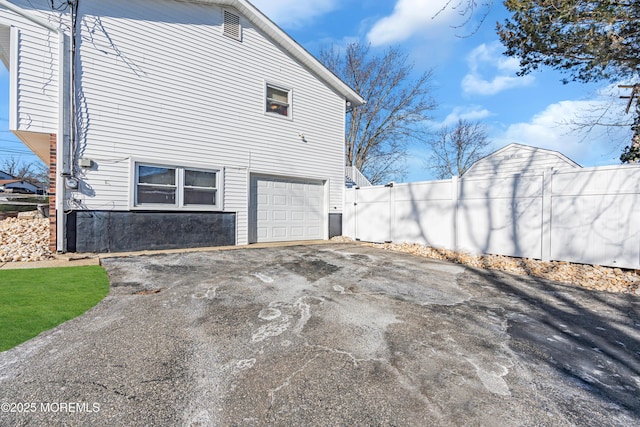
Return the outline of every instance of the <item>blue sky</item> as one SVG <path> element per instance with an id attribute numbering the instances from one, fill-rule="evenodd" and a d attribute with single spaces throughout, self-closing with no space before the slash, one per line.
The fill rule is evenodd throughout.
<path id="1" fill-rule="evenodd" d="M 370 43 L 375 51 L 382 51 L 390 46 L 399 46 L 409 55 L 417 75 L 429 69 L 434 69 L 433 96 L 439 107 L 433 113 L 433 127 L 454 123 L 460 118 L 481 121 L 487 125 L 493 149 L 498 149 L 512 142 L 557 150 L 584 166 L 597 166 L 618 163 L 620 152 L 630 137 L 629 128 L 618 128 L 608 132 L 597 129 L 588 134 L 576 130 L 571 123 L 588 121 L 606 109 L 613 119 L 630 120 L 624 116 L 625 101 L 619 99 L 620 93 L 615 84 L 604 82 L 599 84 L 561 83 L 563 75 L 547 67 L 526 77 L 516 77 L 517 60 L 502 55 L 503 49 L 495 32 L 495 24 L 508 16 L 500 1 L 495 2 L 484 22 L 478 27 L 479 14 L 464 28 L 459 27 L 466 20 L 453 8 L 442 9 L 448 0 L 251 0 L 254 4 L 310 52 L 316 56 L 322 47 L 343 46 L 352 41 L 359 40 Z M 27 161 L 37 159 L 7 131 L 8 77 L 6 69 L 0 65 L 0 166 L 4 157 L 13 155 Z M 416 144 L 409 147 L 407 182 L 432 179 L 433 175 L 424 165 L 429 153 L 424 145 Z"/>
<path id="2" fill-rule="evenodd" d="M 252 2 L 308 50 L 316 55 L 323 46 L 342 46 L 354 40 L 369 42 L 375 50 L 381 51 L 390 46 L 399 46 L 411 56 L 417 74 L 429 69 L 434 69 L 434 97 L 439 106 L 433 114 L 434 126 L 454 123 L 460 118 L 481 121 L 487 125 L 494 150 L 513 142 L 557 150 L 584 166 L 596 166 L 619 163 L 619 154 L 631 136 L 628 128 L 611 130 L 597 129 L 588 134 L 578 131 L 572 123 L 588 121 L 606 110 L 615 119 L 631 119 L 624 116 L 625 101 L 619 99 L 617 85 L 606 82 L 587 85 L 579 83 L 562 84 L 561 79 L 566 76 L 548 68 L 524 77 L 517 77 L 518 61 L 502 55 L 503 49 L 495 32 L 496 21 L 502 22 L 508 15 L 501 2 L 496 1 L 483 23 L 478 26 L 481 14 L 477 14 L 465 28 L 460 28 L 465 20 L 456 9 L 450 8 L 442 10 L 447 0 L 288 0 L 252 0 Z M 408 181 L 431 179 L 433 175 L 425 167 L 426 147 L 416 144 L 410 148 Z"/>

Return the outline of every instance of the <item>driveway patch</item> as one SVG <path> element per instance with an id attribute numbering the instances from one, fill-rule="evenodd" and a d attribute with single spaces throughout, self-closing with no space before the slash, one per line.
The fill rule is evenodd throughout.
<path id="1" fill-rule="evenodd" d="M 640 421 L 640 298 L 631 295 L 598 293 L 538 279 L 510 276 L 353 244 L 328 245 L 177 254 L 103 260 L 112 282 L 111 294 L 91 311 L 0 356 L 0 403 L 37 403 L 35 411 L 0 412 L 0 425 L 180 425 L 191 426 L 238 425 L 549 425 L 638 425 Z M 53 411 L 42 403 L 81 403 L 82 412 Z"/>

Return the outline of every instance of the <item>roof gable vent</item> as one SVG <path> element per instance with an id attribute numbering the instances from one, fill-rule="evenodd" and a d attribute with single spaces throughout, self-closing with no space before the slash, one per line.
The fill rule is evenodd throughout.
<path id="1" fill-rule="evenodd" d="M 235 14 L 226 10 L 224 12 L 224 18 L 223 33 L 228 36 L 237 40 L 241 40 L 242 32 L 241 33 L 240 17 L 236 14 Z"/>

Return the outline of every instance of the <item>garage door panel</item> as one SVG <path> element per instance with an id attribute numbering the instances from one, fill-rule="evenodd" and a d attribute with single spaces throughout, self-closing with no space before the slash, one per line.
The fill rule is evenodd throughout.
<path id="1" fill-rule="evenodd" d="M 263 241 L 269 237 L 267 228 L 261 227 L 260 226 L 257 230 L 257 235 L 258 241 Z"/>
<path id="2" fill-rule="evenodd" d="M 273 215 L 272 219 L 275 221 L 287 221 L 287 211 L 273 211 Z"/>
<path id="3" fill-rule="evenodd" d="M 313 212 L 309 212 L 307 215 L 307 220 L 310 221 L 320 221 L 321 219 L 321 215 L 318 213 Z"/>
<path id="4" fill-rule="evenodd" d="M 307 227 L 306 233 L 309 235 L 321 235 L 321 231 L 319 227 L 309 227 L 308 229 Z"/>
<path id="5" fill-rule="evenodd" d="M 255 235 L 258 242 L 316 239 L 324 239 L 324 216 L 323 212 L 324 200 L 324 185 L 322 181 L 304 180 L 253 176 L 252 181 L 252 191 L 256 193 L 252 199 L 257 201 L 254 218 L 256 223 L 252 225 L 256 231 Z"/>
<path id="6" fill-rule="evenodd" d="M 286 238 L 287 236 L 287 227 L 272 227 L 272 237 L 276 239 L 281 238 Z"/>

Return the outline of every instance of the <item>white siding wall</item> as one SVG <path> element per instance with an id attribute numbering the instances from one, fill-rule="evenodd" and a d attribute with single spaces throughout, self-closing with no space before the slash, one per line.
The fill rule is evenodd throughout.
<path id="1" fill-rule="evenodd" d="M 227 211 L 233 211 L 237 212 L 236 227 L 237 244 L 244 245 L 249 243 L 248 238 L 249 227 L 248 204 L 247 196 L 249 192 L 249 179 L 247 169 L 239 168 L 226 168 L 224 172 L 225 176 L 225 180 L 224 209 Z"/>
<path id="2" fill-rule="evenodd" d="M 512 174 L 523 174 L 539 172 L 551 168 L 556 169 L 573 168 L 578 167 L 569 161 L 561 155 L 552 151 L 514 144 L 498 151 L 484 158 L 477 161 L 464 175 L 466 177 L 483 177 L 501 174 L 509 175 Z"/>
<path id="3" fill-rule="evenodd" d="M 248 181 L 246 171 L 330 180 L 329 212 L 341 212 L 344 185 L 343 158 L 344 100 L 273 44 L 243 19 L 243 41 L 239 42 L 222 34 L 222 8 L 172 1 L 131 0 L 97 1 L 84 0 L 80 5 L 82 24 L 82 42 L 79 69 L 82 76 L 82 89 L 79 107 L 82 113 L 82 128 L 79 145 L 83 157 L 93 159 L 98 167 L 85 172 L 84 187 L 91 189 L 74 195 L 85 209 L 129 209 L 129 157 L 146 158 L 157 162 L 225 167 L 225 211 L 238 211 L 239 243 L 246 239 Z M 292 120 L 264 115 L 264 94 L 266 81 L 293 89 Z M 301 140 L 298 133 L 304 133 L 307 143 Z"/>
<path id="4" fill-rule="evenodd" d="M 17 84 L 17 98 L 19 102 L 11 104 L 17 110 L 12 112 L 12 116 L 17 118 L 17 127 L 12 126 L 12 130 L 48 133 L 57 133 L 58 101 L 58 34 L 49 31 L 23 18 L 4 8 L 0 7 L 0 25 L 7 26 L 13 26 L 19 29 L 18 50 L 18 57 L 17 72 L 9 76 L 13 84 Z M 17 0 L 11 2 L 26 9 L 32 9 L 27 0 Z M 47 15 L 38 11 L 31 12 L 44 20 L 48 19 Z M 47 2 L 40 0 L 31 0 L 32 4 L 46 6 Z"/>
<path id="5" fill-rule="evenodd" d="M 10 67 L 9 62 L 11 49 L 10 47 L 11 43 L 11 39 L 10 35 L 11 31 L 9 26 L 4 26 L 0 25 L 0 58 L 7 69 Z"/>

